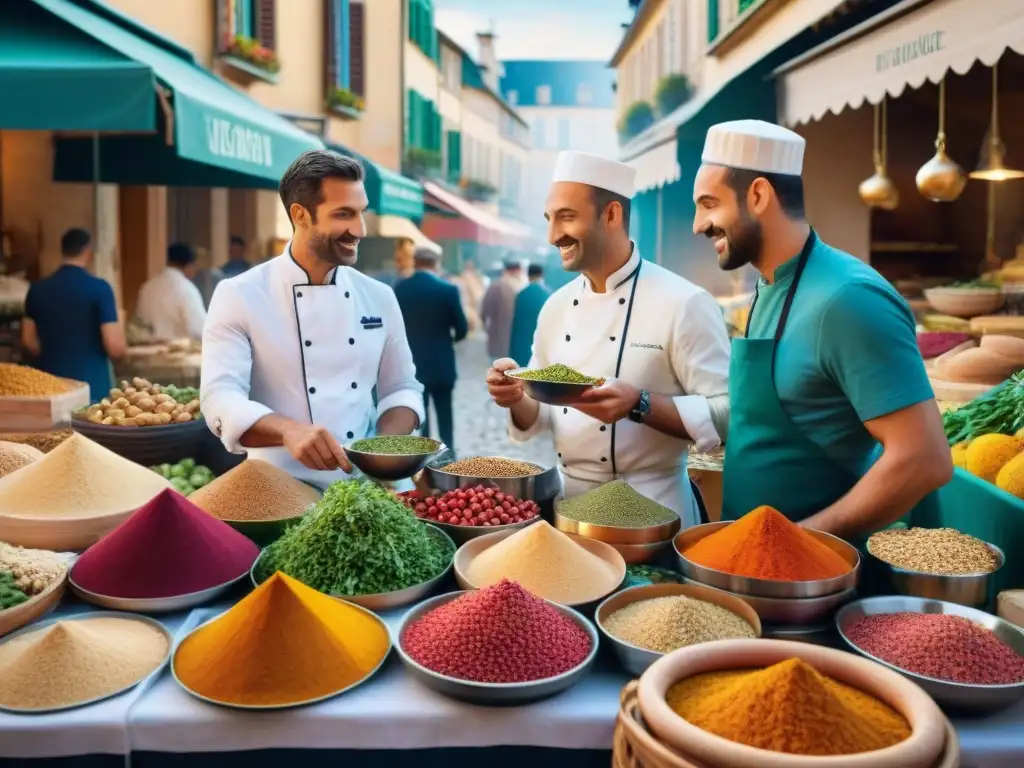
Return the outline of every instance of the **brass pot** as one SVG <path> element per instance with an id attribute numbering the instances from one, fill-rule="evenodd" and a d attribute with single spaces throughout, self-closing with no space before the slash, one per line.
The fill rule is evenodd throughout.
<path id="1" fill-rule="evenodd" d="M 858 192 L 863 202 L 870 207 L 890 211 L 896 209 L 899 203 L 899 192 L 881 165 L 877 165 L 874 174 L 859 185 Z"/>
<path id="2" fill-rule="evenodd" d="M 967 182 L 967 178 L 962 168 L 946 154 L 944 136 L 940 136 L 936 143 L 936 154 L 918 170 L 916 177 L 916 185 L 921 194 L 928 199 L 937 202 L 952 202 L 960 196 Z"/>

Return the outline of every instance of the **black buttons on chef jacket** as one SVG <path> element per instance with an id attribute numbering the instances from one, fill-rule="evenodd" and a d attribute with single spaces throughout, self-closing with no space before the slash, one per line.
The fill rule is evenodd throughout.
<path id="1" fill-rule="evenodd" d="M 347 439 L 351 439 L 354 438 L 354 434 L 352 431 L 348 431 L 346 434 Z"/>
<path id="2" fill-rule="evenodd" d="M 303 295 L 301 291 L 300 291 L 296 293 L 297 297 L 301 298 Z"/>
<path id="3" fill-rule="evenodd" d="M 559 453 L 557 455 L 559 459 L 561 459 L 563 454 Z"/>
<path id="4" fill-rule="evenodd" d="M 350 345 L 354 345 L 355 343 L 355 339 L 353 338 L 349 338 L 349 340 L 348 340 Z"/>
<path id="5" fill-rule="evenodd" d="M 563 409 L 563 414 L 567 414 L 568 410 L 568 408 L 566 407 L 564 408 Z"/>
<path id="6" fill-rule="evenodd" d="M 314 387 L 309 387 L 309 390 L 308 390 L 310 394 L 315 394 L 316 390 L 316 388 Z"/>
<path id="7" fill-rule="evenodd" d="M 574 299 L 573 302 L 573 306 L 578 306 L 579 302 L 578 299 Z"/>
<path id="8" fill-rule="evenodd" d="M 571 337 L 568 333 L 565 337 L 566 342 L 569 342 L 571 339 Z"/>
<path id="9" fill-rule="evenodd" d="M 603 432 L 607 430 L 607 425 L 601 425 L 599 429 Z"/>
<path id="10" fill-rule="evenodd" d="M 619 300 L 619 304 L 621 305 L 626 303 L 626 299 L 624 298 L 620 298 Z"/>
<path id="11" fill-rule="evenodd" d="M 615 336 L 611 336 L 610 339 L 610 341 L 614 342 L 616 339 L 616 337 Z"/>
<path id="12" fill-rule="evenodd" d="M 350 292 L 348 291 L 346 291 L 344 295 L 346 299 L 350 297 Z"/>
<path id="13" fill-rule="evenodd" d="M 607 462 L 607 458 L 605 457 L 601 457 L 601 462 Z"/>
<path id="14" fill-rule="evenodd" d="M 312 344 L 313 343 L 309 340 L 307 340 L 304 342 L 306 347 L 310 347 Z"/>
<path id="15" fill-rule="evenodd" d="M 352 382 L 351 387 L 353 389 L 357 389 L 357 382 Z"/>

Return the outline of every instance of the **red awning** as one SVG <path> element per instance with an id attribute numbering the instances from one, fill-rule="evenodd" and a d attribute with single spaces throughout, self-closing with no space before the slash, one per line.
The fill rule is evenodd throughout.
<path id="1" fill-rule="evenodd" d="M 428 213 L 424 217 L 421 229 L 432 240 L 465 240 L 489 245 L 526 247 L 532 238 L 532 231 L 522 224 L 507 221 L 476 206 L 433 182 L 426 181 L 424 185 L 425 199 L 429 205 L 454 212 L 454 217 Z"/>

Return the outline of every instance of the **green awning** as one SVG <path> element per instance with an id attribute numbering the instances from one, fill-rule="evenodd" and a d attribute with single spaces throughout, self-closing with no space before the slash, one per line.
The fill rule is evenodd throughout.
<path id="1" fill-rule="evenodd" d="M 276 183 L 293 160 L 305 150 L 323 148 L 322 142 L 223 82 L 201 66 L 178 45 L 152 32 L 131 24 L 122 16 L 95 0 L 32 0 L 39 6 L 129 59 L 150 68 L 156 79 L 170 91 L 170 105 L 173 111 L 173 144 L 176 155 L 185 160 Z M 156 93 L 150 90 L 155 110 Z M 147 183 L 161 183 L 156 177 Z"/>
<path id="2" fill-rule="evenodd" d="M 155 78 L 151 69 L 107 46 L 73 26 L 63 22 L 30 0 L 7 0 L 0 9 L 0 129 L 88 131 L 152 131 L 156 129 Z"/>
<path id="3" fill-rule="evenodd" d="M 328 148 L 340 154 L 356 158 L 362 162 L 366 172 L 365 185 L 370 205 L 370 210 L 380 215 L 392 215 L 419 221 L 424 216 L 424 197 L 422 185 L 414 180 L 379 165 L 367 158 L 341 145 L 329 144 Z"/>

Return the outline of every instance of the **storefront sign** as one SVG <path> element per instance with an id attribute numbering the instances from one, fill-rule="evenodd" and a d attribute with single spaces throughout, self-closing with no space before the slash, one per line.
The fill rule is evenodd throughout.
<path id="1" fill-rule="evenodd" d="M 204 117 L 209 152 L 215 156 L 228 158 L 269 168 L 273 165 L 272 154 L 272 141 L 269 135 L 255 131 L 226 119 L 208 116 Z"/>
<path id="2" fill-rule="evenodd" d="M 922 34 L 895 47 L 889 48 L 876 55 L 876 72 L 883 72 L 901 66 L 917 59 L 935 54 L 944 49 L 944 42 L 945 30 L 938 30 Z"/>

